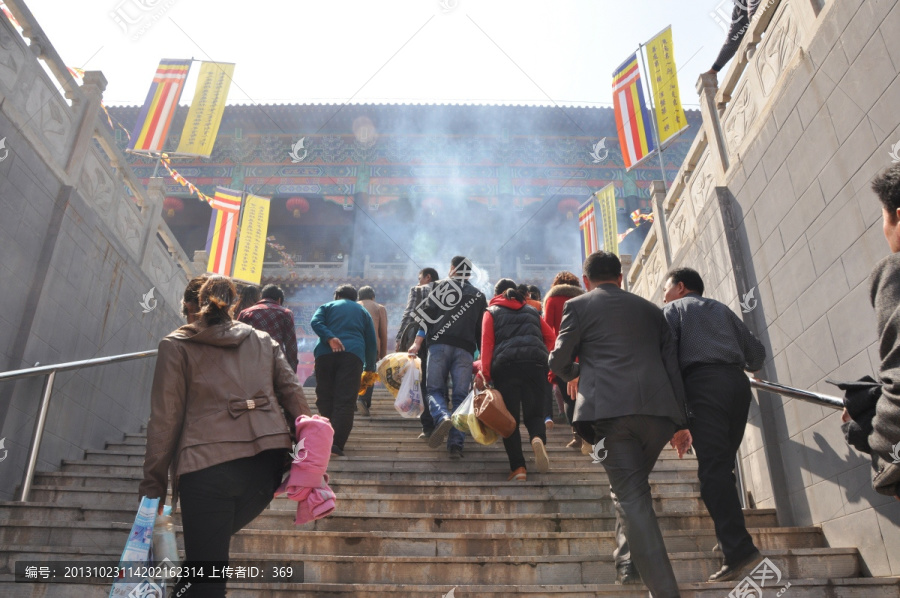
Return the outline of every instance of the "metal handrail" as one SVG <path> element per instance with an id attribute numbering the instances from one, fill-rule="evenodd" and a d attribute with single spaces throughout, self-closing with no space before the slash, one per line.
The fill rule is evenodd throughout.
<path id="1" fill-rule="evenodd" d="M 811 391 L 804 390 L 784 385 L 774 382 L 762 380 L 750 377 L 750 382 L 752 387 L 757 389 L 776 393 L 785 396 L 806 401 L 814 404 L 839 410 L 844 409 L 844 402 L 841 398 Z"/>
<path id="2" fill-rule="evenodd" d="M 59 364 L 34 367 L 0 373 L 0 381 L 14 380 L 45 375 L 47 376 L 29 450 L 26 468 L 17 501 L 24 502 L 29 498 L 48 411 L 55 377 L 58 372 L 77 370 L 82 368 L 98 366 L 155 356 L 159 352 L 156 350 L 144 351 L 63 363 Z"/>

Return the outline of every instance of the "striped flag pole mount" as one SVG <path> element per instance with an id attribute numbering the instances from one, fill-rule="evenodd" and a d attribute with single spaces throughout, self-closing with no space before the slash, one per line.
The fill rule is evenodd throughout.
<path id="1" fill-rule="evenodd" d="M 616 125 L 626 169 L 631 169 L 651 154 L 656 148 L 650 129 L 650 118 L 645 102 L 636 52 L 614 71 L 612 85 Z"/>
<path id="2" fill-rule="evenodd" d="M 147 96 L 139 114 L 128 149 L 146 152 L 161 152 L 185 84 L 192 60 L 162 59 L 152 82 Z"/>

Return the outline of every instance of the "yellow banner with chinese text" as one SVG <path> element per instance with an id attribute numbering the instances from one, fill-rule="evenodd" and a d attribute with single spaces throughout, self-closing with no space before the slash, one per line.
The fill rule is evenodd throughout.
<path id="1" fill-rule="evenodd" d="M 188 113 L 176 153 L 180 154 L 210 157 L 224 112 L 225 104 L 233 76 L 235 64 L 229 63 L 203 62 L 201 68 L 193 100 Z"/>
<path id="2" fill-rule="evenodd" d="M 649 76 L 653 96 L 658 136 L 660 145 L 665 145 L 667 141 L 671 140 L 684 130 L 688 126 L 680 99 L 671 25 L 649 41 L 646 45 Z"/>
<path id="3" fill-rule="evenodd" d="M 234 268 L 233 278 L 254 284 L 259 284 L 261 280 L 266 244 L 267 230 L 269 220 L 270 198 L 248 195 L 244 203 L 243 214 L 240 227 L 240 234 Z"/>

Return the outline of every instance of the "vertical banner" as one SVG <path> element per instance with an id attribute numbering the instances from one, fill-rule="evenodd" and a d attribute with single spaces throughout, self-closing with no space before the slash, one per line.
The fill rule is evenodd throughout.
<path id="1" fill-rule="evenodd" d="M 213 148 L 225 108 L 225 104 L 232 79 L 235 65 L 231 63 L 202 62 L 201 68 L 193 100 L 188 113 L 176 153 L 186 155 L 209 157 Z"/>
<path id="2" fill-rule="evenodd" d="M 646 43 L 647 50 L 649 77 L 652 89 L 658 135 L 660 145 L 665 145 L 667 141 L 672 139 L 687 128 L 687 123 L 680 99 L 671 25 Z"/>
<path id="3" fill-rule="evenodd" d="M 147 152 L 162 152 L 164 144 L 191 65 L 192 60 L 182 60 L 162 59 L 158 67 L 132 133 L 128 149 Z"/>
<path id="4" fill-rule="evenodd" d="M 208 268 L 209 272 L 225 276 L 231 276 L 232 259 L 240 214 L 242 192 L 221 187 L 217 187 L 214 199 L 209 203 L 213 208 L 210 229 L 208 235 L 207 244 L 209 255 Z"/>
<path id="5" fill-rule="evenodd" d="M 601 226 L 602 234 L 600 237 L 602 244 L 601 250 L 619 255 L 618 238 L 618 224 L 616 214 L 615 188 L 612 182 L 594 194 L 597 199 L 597 207 L 599 211 L 599 221 Z"/>
<path id="6" fill-rule="evenodd" d="M 621 149 L 626 169 L 629 170 L 645 159 L 656 149 L 651 132 L 651 124 L 645 103 L 636 53 L 634 54 L 614 71 L 612 83 L 616 126 Z"/>
<path id="7" fill-rule="evenodd" d="M 579 227 L 581 234 L 581 239 L 582 261 L 589 255 L 599 250 L 600 246 L 598 234 L 596 202 L 595 197 L 592 195 L 589 200 L 579 207 Z"/>
<path id="8" fill-rule="evenodd" d="M 267 229 L 269 220 L 270 199 L 251 195 L 247 195 L 243 210 L 244 214 L 241 224 L 241 233 L 236 256 L 233 278 L 254 284 L 260 284 L 266 244 Z"/>

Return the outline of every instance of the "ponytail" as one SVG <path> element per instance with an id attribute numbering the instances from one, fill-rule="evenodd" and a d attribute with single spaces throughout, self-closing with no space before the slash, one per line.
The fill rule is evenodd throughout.
<path id="1" fill-rule="evenodd" d="M 203 326 L 210 326 L 231 321 L 230 308 L 237 294 L 234 284 L 226 277 L 215 275 L 208 278 L 201 288 L 199 294 L 199 302 L 201 307 L 199 317 Z"/>
<path id="2" fill-rule="evenodd" d="M 504 292 L 502 296 L 509 300 L 512 300 L 524 303 L 525 302 L 525 298 L 519 290 L 515 288 L 509 288 Z"/>

